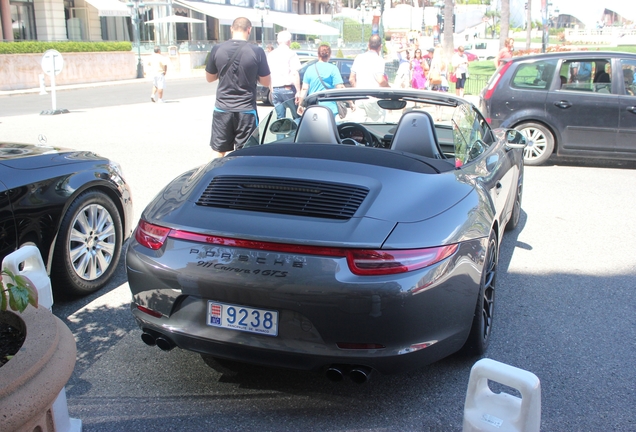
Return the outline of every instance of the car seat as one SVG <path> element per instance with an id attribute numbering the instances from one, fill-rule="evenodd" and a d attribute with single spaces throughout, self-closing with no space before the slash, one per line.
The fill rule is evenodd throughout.
<path id="1" fill-rule="evenodd" d="M 403 151 L 430 158 L 443 159 L 442 153 L 439 146 L 432 117 L 428 112 L 422 111 L 409 111 L 403 115 L 398 123 L 391 145 L 391 150 Z"/>
<path id="2" fill-rule="evenodd" d="M 324 106 L 318 105 L 314 105 L 308 107 L 303 114 L 295 138 L 295 143 L 324 143 L 339 144 L 340 140 L 339 135 L 332 110 Z"/>

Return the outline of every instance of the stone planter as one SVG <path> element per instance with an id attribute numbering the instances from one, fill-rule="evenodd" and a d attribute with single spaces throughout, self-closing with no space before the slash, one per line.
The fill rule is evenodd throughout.
<path id="1" fill-rule="evenodd" d="M 56 430 L 53 405 L 72 373 L 76 362 L 76 344 L 72 333 L 64 323 L 44 307 L 34 308 L 30 306 L 21 314 L 10 312 L 0 312 L 0 320 L 20 329 L 26 329 L 26 338 L 19 352 L 0 369 L 0 421 L 2 431 L 35 431 L 50 432 Z"/>

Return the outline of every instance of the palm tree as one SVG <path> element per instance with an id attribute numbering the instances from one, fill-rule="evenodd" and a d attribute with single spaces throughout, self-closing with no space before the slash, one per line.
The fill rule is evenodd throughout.
<path id="1" fill-rule="evenodd" d="M 500 16 L 499 12 L 498 11 L 489 9 L 484 14 L 485 17 L 492 20 L 491 29 L 493 37 L 494 38 L 496 19 L 496 18 Z"/>
<path id="2" fill-rule="evenodd" d="M 500 50 L 505 46 L 505 40 L 509 37 L 510 17 L 510 0 L 501 0 L 501 9 L 500 32 Z"/>

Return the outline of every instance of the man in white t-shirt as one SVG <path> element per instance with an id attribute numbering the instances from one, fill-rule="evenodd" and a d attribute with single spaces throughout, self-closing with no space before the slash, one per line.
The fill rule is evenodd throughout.
<path id="1" fill-rule="evenodd" d="M 371 89 L 383 87 L 389 87 L 388 78 L 385 72 L 385 63 L 381 53 L 382 47 L 382 42 L 379 35 L 372 35 L 369 40 L 368 47 L 368 51 L 356 57 L 351 68 L 350 81 L 352 87 L 359 88 Z M 355 103 L 366 112 L 367 120 L 374 121 L 381 121 L 381 116 L 383 112 L 374 100 L 360 100 Z"/>
<path id="2" fill-rule="evenodd" d="M 294 104 L 298 105 L 298 94 L 300 90 L 300 82 L 298 70 L 302 67 L 297 54 L 290 47 L 292 37 L 290 32 L 286 31 L 280 31 L 277 36 L 278 47 L 270 52 L 267 57 L 271 75 L 271 83 L 270 90 L 272 97 L 272 102 L 275 108 L 277 114 L 277 118 L 285 118 L 286 105 L 282 105 L 286 100 L 294 99 Z M 296 113 L 296 106 L 290 108 Z"/>

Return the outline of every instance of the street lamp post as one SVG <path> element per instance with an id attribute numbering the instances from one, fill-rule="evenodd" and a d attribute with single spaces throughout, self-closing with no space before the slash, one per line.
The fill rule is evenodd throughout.
<path id="1" fill-rule="evenodd" d="M 365 13 L 369 10 L 368 8 L 367 1 L 363 0 L 360 4 L 356 9 L 357 11 L 361 13 L 361 25 L 362 23 L 361 30 L 361 43 L 364 44 L 364 31 Z"/>
<path id="2" fill-rule="evenodd" d="M 137 68 L 137 78 L 143 78 L 144 75 L 143 70 L 143 66 L 141 58 L 140 41 L 140 29 L 141 15 L 144 11 L 146 7 L 145 3 L 141 0 L 131 0 L 127 4 L 134 26 L 135 37 L 137 44 L 138 61 Z"/>
<path id="3" fill-rule="evenodd" d="M 329 0 L 329 2 L 331 13 L 331 21 L 333 21 L 334 15 L 335 0 Z"/>
<path id="4" fill-rule="evenodd" d="M 269 13 L 268 12 L 270 8 L 268 4 L 266 4 L 264 0 L 260 0 L 259 2 L 254 4 L 254 9 L 258 12 L 260 16 L 261 26 L 261 45 L 263 49 L 265 49 L 264 40 L 264 16 Z"/>
<path id="5" fill-rule="evenodd" d="M 542 19 L 543 23 L 542 48 L 542 53 L 546 52 L 549 42 L 549 9 L 552 5 L 552 3 L 546 0 L 542 0 L 542 6 L 544 7 L 543 11 L 542 9 L 543 15 Z"/>

